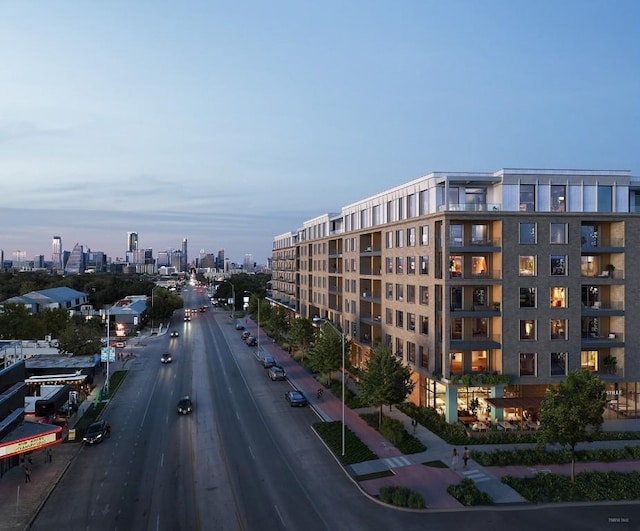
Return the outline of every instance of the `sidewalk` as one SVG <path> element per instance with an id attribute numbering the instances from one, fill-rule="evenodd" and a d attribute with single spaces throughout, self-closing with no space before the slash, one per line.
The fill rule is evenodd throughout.
<path id="1" fill-rule="evenodd" d="M 424 452 L 408 455 L 403 454 L 360 417 L 360 413 L 378 411 L 375 407 L 356 410 L 344 408 L 345 424 L 374 452 L 378 455 L 379 459 L 347 466 L 346 470 L 353 477 L 391 469 L 394 475 L 387 477 L 356 482 L 362 491 L 371 496 L 376 496 L 380 488 L 387 485 L 404 486 L 421 494 L 428 509 L 451 509 L 465 507 L 447 492 L 447 486 L 458 483 L 465 478 L 471 479 L 479 489 L 489 494 L 497 505 L 527 503 L 518 493 L 500 481 L 503 475 L 528 476 L 548 471 L 570 475 L 570 464 L 531 468 L 524 466 L 502 467 L 484 467 L 469 459 L 467 469 L 463 468 L 462 456 L 463 447 L 456 446 L 459 456 L 456 470 L 452 469 L 453 446 L 418 424 L 414 435 L 428 448 Z M 303 392 L 316 412 L 325 421 L 342 420 L 342 401 L 326 388 L 320 400 L 315 396 L 320 383 L 277 345 L 263 340 L 260 347 L 272 356 L 287 372 L 287 377 L 292 385 Z M 575 470 L 609 470 L 640 471 L 640 462 L 626 462 L 620 463 L 585 463 Z M 618 421 L 605 421 L 604 429 L 614 431 L 619 430 L 640 431 L 640 420 L 622 420 Z M 640 445 L 640 440 L 583 443 L 577 448 L 617 448 Z M 498 449 L 533 448 L 534 444 L 512 444 L 498 445 L 470 445 L 468 450 L 489 451 Z M 384 407 L 383 413 L 402 422 L 410 434 L 413 430 L 410 418 L 396 408 Z"/>

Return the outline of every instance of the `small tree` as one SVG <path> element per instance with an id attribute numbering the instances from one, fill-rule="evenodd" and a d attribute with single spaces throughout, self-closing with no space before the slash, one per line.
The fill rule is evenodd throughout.
<path id="1" fill-rule="evenodd" d="M 566 380 L 561 382 L 558 387 L 547 390 L 540 411 L 540 429 L 538 433 L 538 445 L 542 447 L 547 444 L 557 444 L 570 447 L 572 456 L 571 467 L 571 481 L 575 484 L 575 447 L 580 442 L 586 442 L 594 440 L 601 431 L 603 420 L 603 414 L 606 403 L 605 387 L 600 378 L 588 371 L 581 370 L 570 372 Z"/>
<path id="2" fill-rule="evenodd" d="M 331 328 L 331 325 L 325 323 L 320 330 L 315 343 L 312 348 L 312 367 L 319 372 L 328 374 L 328 383 L 330 386 L 332 373 L 338 370 L 342 365 L 342 335 L 335 330 Z M 344 349 L 346 353 L 347 347 L 345 343 Z"/>
<path id="3" fill-rule="evenodd" d="M 314 341 L 316 333 L 316 329 L 308 318 L 294 318 L 290 324 L 289 333 L 289 340 L 303 352 L 303 360 L 305 351 L 308 349 L 310 344 Z"/>
<path id="4" fill-rule="evenodd" d="M 390 347 L 379 344 L 372 349 L 370 357 L 360 375 L 359 390 L 364 402 L 379 408 L 379 425 L 382 420 L 382 408 L 385 404 L 390 406 L 404 402 L 406 398 L 413 390 L 415 384 L 411 379 L 411 369 L 403 364 L 402 360 L 391 353 Z"/>

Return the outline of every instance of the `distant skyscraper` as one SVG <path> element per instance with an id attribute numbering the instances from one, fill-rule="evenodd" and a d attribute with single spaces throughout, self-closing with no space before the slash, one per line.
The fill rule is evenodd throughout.
<path id="1" fill-rule="evenodd" d="M 220 248 L 222 249 L 219 249 L 217 258 L 216 263 L 216 267 L 219 269 L 224 269 L 225 257 L 225 252 L 224 248 Z"/>
<path id="2" fill-rule="evenodd" d="M 72 250 L 70 255 L 68 259 L 64 270 L 66 274 L 75 274 L 84 273 L 85 269 L 85 265 L 84 254 L 83 246 L 77 243 Z"/>
<path id="3" fill-rule="evenodd" d="M 54 236 L 52 242 L 52 267 L 53 271 L 62 270 L 63 266 L 62 257 L 62 242 L 60 236 Z"/>
<path id="4" fill-rule="evenodd" d="M 254 265 L 253 256 L 250 254 L 245 254 L 244 259 L 243 268 L 245 272 L 253 272 L 255 268 Z"/>
<path id="5" fill-rule="evenodd" d="M 181 270 L 186 272 L 188 268 L 188 264 L 187 243 L 187 238 L 184 238 L 182 242 L 182 268 Z"/>
<path id="6" fill-rule="evenodd" d="M 136 232 L 128 232 L 127 235 L 127 252 L 133 252 L 138 250 L 138 233 Z"/>

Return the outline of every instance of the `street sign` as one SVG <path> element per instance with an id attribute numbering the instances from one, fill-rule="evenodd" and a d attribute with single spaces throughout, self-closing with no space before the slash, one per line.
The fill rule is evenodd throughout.
<path id="1" fill-rule="evenodd" d="M 101 350 L 101 362 L 115 362 L 115 347 L 102 347 Z"/>

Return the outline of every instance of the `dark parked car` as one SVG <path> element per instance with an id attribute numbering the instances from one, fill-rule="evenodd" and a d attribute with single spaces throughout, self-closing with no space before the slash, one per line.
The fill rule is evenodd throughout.
<path id="1" fill-rule="evenodd" d="M 247 345 L 252 346 L 257 346 L 257 338 L 253 336 L 249 336 L 246 340 Z"/>
<path id="2" fill-rule="evenodd" d="M 302 407 L 307 405 L 307 400 L 303 393 L 297 390 L 290 390 L 285 393 L 285 397 L 286 399 L 292 407 Z"/>
<path id="3" fill-rule="evenodd" d="M 188 414 L 192 412 L 193 406 L 192 402 L 189 396 L 185 396 L 179 400 L 177 408 L 179 414 Z"/>
<path id="4" fill-rule="evenodd" d="M 262 363 L 264 368 L 268 368 L 272 367 L 277 364 L 276 363 L 275 359 L 271 356 L 270 355 L 266 355 L 262 357 Z"/>
<path id="5" fill-rule="evenodd" d="M 283 380 L 287 379 L 286 378 L 286 371 L 281 367 L 277 365 L 273 365 L 275 366 L 270 367 L 268 373 L 269 376 L 272 381 Z"/>
<path id="6" fill-rule="evenodd" d="M 246 341 L 251 335 L 250 331 L 246 330 L 244 330 L 241 335 L 241 338 Z"/>
<path id="7" fill-rule="evenodd" d="M 110 427 L 109 423 L 105 420 L 100 420 L 91 424 L 86 430 L 82 441 L 90 445 L 99 443 L 103 441 L 106 437 L 110 435 Z"/>
<path id="8" fill-rule="evenodd" d="M 179 337 L 179 332 L 175 330 L 170 332 L 170 337 L 173 338 Z"/>
<path id="9" fill-rule="evenodd" d="M 167 352 L 164 352 L 161 357 L 161 361 L 163 364 L 166 363 L 170 363 L 172 362 L 172 358 L 171 353 Z"/>

